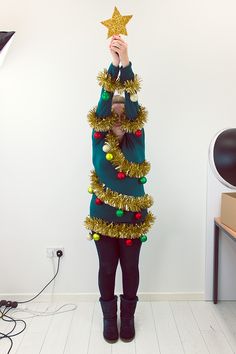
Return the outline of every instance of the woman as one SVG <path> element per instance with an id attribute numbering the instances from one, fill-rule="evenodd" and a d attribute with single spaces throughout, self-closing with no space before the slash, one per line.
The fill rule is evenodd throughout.
<path id="1" fill-rule="evenodd" d="M 120 338 L 124 341 L 130 341 L 135 337 L 134 314 L 138 300 L 137 291 L 139 283 L 139 256 L 142 243 L 147 239 L 146 233 L 154 222 L 156 216 L 146 210 L 154 203 L 150 195 L 145 194 L 143 185 L 147 180 L 145 176 L 150 171 L 150 163 L 145 160 L 145 139 L 143 126 L 146 121 L 147 112 L 144 107 L 138 104 L 137 92 L 140 88 L 139 80 L 132 70 L 132 64 L 129 60 L 127 48 L 127 43 L 118 35 L 112 37 L 109 47 L 112 57 L 112 62 L 108 69 L 98 75 L 98 81 L 102 88 L 100 99 L 97 106 L 90 110 L 88 117 L 89 124 L 93 128 L 92 133 L 93 163 L 94 169 L 91 173 L 91 185 L 88 190 L 92 195 L 90 206 L 90 215 L 85 218 L 85 227 L 91 230 L 89 239 L 94 240 L 99 258 L 98 284 L 101 295 L 99 299 L 103 313 L 103 336 L 110 344 L 118 340 L 117 315 L 117 295 L 114 295 L 116 268 L 120 259 L 122 272 L 123 294 L 120 294 L 120 317 L 121 321 Z M 116 90 L 120 93 L 124 92 L 126 96 L 114 95 Z M 120 70 L 120 78 L 117 77 Z"/>

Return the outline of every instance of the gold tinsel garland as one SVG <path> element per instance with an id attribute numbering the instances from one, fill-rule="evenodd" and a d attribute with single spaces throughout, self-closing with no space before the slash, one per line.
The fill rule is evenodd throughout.
<path id="1" fill-rule="evenodd" d="M 106 131 L 110 130 L 113 126 L 117 118 L 116 118 L 115 114 L 111 110 L 111 115 L 104 117 L 100 117 L 96 116 L 96 114 L 97 106 L 94 106 L 89 112 L 87 116 L 88 122 L 91 128 L 93 128 L 97 131 Z M 126 132 L 130 133 L 134 133 L 138 130 L 143 128 L 144 125 L 147 121 L 147 117 L 148 113 L 145 107 L 141 105 L 139 105 L 139 109 L 138 114 L 136 118 L 131 120 L 124 115 L 122 120 L 121 121 L 121 129 Z"/>
<path id="2" fill-rule="evenodd" d="M 88 122 L 91 128 L 93 128 L 97 131 L 107 131 L 111 129 L 116 121 L 117 118 L 113 112 L 111 112 L 111 115 L 104 117 L 100 117 L 96 116 L 96 114 L 97 106 L 94 106 L 89 112 L 87 116 Z"/>
<path id="3" fill-rule="evenodd" d="M 118 170 L 123 172 L 130 177 L 134 177 L 139 178 L 145 176 L 150 170 L 151 166 L 150 162 L 146 161 L 146 160 L 140 163 L 132 162 L 127 160 L 119 147 L 119 139 L 112 132 L 108 132 L 105 137 L 105 141 L 111 148 L 108 153 L 112 153 L 113 157 L 110 161 L 115 167 Z"/>
<path id="4" fill-rule="evenodd" d="M 96 196 L 100 199 L 105 203 L 118 209 L 122 209 L 123 210 L 136 212 L 142 209 L 148 208 L 153 205 L 154 201 L 151 195 L 146 194 L 142 196 L 138 197 L 122 194 L 112 190 L 108 187 L 104 186 L 105 185 L 100 182 L 95 170 L 91 170 L 91 174 L 90 176 L 92 189 Z"/>
<path id="5" fill-rule="evenodd" d="M 117 89 L 117 80 L 112 78 L 111 74 L 109 74 L 107 69 L 105 67 L 102 72 L 101 70 L 97 76 L 97 79 L 100 86 L 104 86 L 103 87 L 106 91 L 113 92 Z"/>
<path id="6" fill-rule="evenodd" d="M 114 92 L 116 91 L 120 94 L 121 94 L 125 91 L 129 93 L 131 95 L 137 93 L 141 88 L 141 83 L 142 79 L 136 74 L 134 74 L 134 79 L 128 80 L 121 82 L 120 77 L 116 79 L 113 78 L 111 74 L 109 74 L 107 69 L 105 67 L 103 70 L 98 73 L 97 78 L 99 85 L 103 87 L 106 91 L 110 92 Z"/>
<path id="7" fill-rule="evenodd" d="M 100 218 L 87 216 L 85 220 L 84 219 L 84 224 L 86 228 L 100 234 L 105 235 L 110 237 L 123 238 L 131 239 L 138 238 L 143 234 L 147 233 L 155 221 L 156 217 L 151 211 L 149 211 L 144 221 L 137 223 L 133 224 L 127 223 L 120 223 L 108 222 Z"/>
<path id="8" fill-rule="evenodd" d="M 123 81 L 125 82 L 121 82 L 120 78 L 117 79 L 116 84 L 116 89 L 119 94 L 121 94 L 125 91 L 129 93 L 130 94 L 134 94 L 141 90 L 141 86 L 140 84 L 142 80 L 137 74 L 134 74 L 134 79 L 128 80 Z"/>
<path id="9" fill-rule="evenodd" d="M 137 117 L 133 118 L 135 119 L 130 119 L 126 117 L 122 120 L 121 121 L 121 129 L 126 132 L 134 133 L 138 130 L 143 128 L 144 124 L 147 123 L 147 117 L 148 113 L 145 107 L 139 104 L 139 109 Z"/>

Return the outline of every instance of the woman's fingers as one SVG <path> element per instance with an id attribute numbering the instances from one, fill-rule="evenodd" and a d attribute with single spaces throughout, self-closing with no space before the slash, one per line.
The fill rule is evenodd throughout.
<path id="1" fill-rule="evenodd" d="M 125 43 L 124 39 L 119 35 L 114 35 L 112 38 L 116 40 L 119 40 Z"/>
<path id="2" fill-rule="evenodd" d="M 128 44 L 121 38 L 118 38 L 114 40 L 117 40 L 125 44 Z"/>
<path id="3" fill-rule="evenodd" d="M 113 43 L 112 45 L 117 48 L 121 49 L 123 46 L 122 44 L 118 43 Z"/>
<path id="4" fill-rule="evenodd" d="M 121 40 L 121 36 L 119 35 L 114 35 L 113 34 L 112 39 L 115 39 L 120 38 Z"/>
<path id="5" fill-rule="evenodd" d="M 120 39 L 113 39 L 113 42 L 124 43 L 125 45 L 125 42 Z"/>
<path id="6" fill-rule="evenodd" d="M 121 46 L 120 44 L 111 43 L 111 46 L 118 48 L 122 47 Z"/>
<path id="7" fill-rule="evenodd" d="M 118 47 L 122 47 L 123 45 L 121 43 L 117 43 L 113 42 L 111 45 Z"/>
<path id="8" fill-rule="evenodd" d="M 126 43 L 119 40 L 114 39 L 113 42 L 113 44 L 118 46 L 119 47 L 127 46 L 126 45 Z"/>
<path id="9" fill-rule="evenodd" d="M 120 48 L 113 46 L 111 46 L 111 49 L 119 53 L 120 53 Z"/>

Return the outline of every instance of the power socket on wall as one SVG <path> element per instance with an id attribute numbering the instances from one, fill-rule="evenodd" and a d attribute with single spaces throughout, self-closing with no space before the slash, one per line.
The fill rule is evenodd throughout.
<path id="1" fill-rule="evenodd" d="M 57 251 L 60 251 L 58 250 L 62 251 L 62 258 L 64 255 L 64 247 L 50 247 L 46 248 L 46 253 L 47 257 L 51 258 L 58 257 L 57 255 Z"/>

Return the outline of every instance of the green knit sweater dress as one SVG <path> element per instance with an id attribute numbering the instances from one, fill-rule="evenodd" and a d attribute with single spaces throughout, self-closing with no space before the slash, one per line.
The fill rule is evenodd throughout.
<path id="1" fill-rule="evenodd" d="M 147 240 L 147 232 L 156 219 L 152 212 L 147 210 L 153 205 L 153 198 L 145 193 L 144 185 L 147 181 L 146 175 L 150 169 L 150 164 L 145 158 L 145 132 L 143 126 L 146 122 L 147 112 L 145 108 L 138 103 L 137 92 L 140 88 L 138 78 L 133 72 L 131 61 L 127 67 L 116 67 L 111 63 L 108 69 L 98 76 L 99 83 L 102 87 L 100 98 L 97 106 L 93 107 L 88 114 L 88 120 L 92 130 L 92 160 L 94 168 L 91 172 L 91 183 L 87 191 L 92 194 L 90 202 L 90 211 L 84 222 L 86 228 L 91 231 L 87 238 L 97 240 L 104 236 L 128 239 L 139 238 L 143 242 Z M 111 129 L 116 119 L 115 114 L 112 109 L 112 98 L 116 90 L 120 93 L 124 92 L 125 100 L 125 112 L 120 126 L 125 133 L 120 141 Z M 120 74 L 118 79 L 119 70 Z"/>

